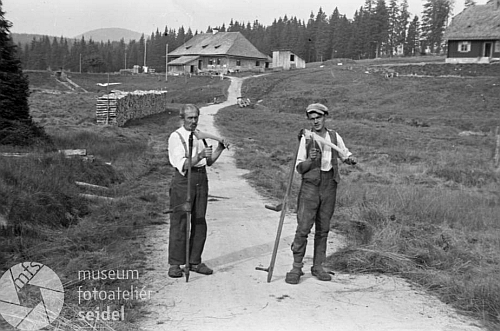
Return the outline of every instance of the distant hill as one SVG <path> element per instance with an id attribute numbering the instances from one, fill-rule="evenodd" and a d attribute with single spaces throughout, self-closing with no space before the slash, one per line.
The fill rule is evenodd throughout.
<path id="1" fill-rule="evenodd" d="M 120 28 L 102 28 L 100 29 L 92 30 L 79 35 L 73 38 L 79 40 L 84 36 L 86 41 L 91 39 L 94 41 L 101 42 L 101 41 L 105 42 L 110 41 L 119 41 L 123 38 L 127 44 L 130 40 L 138 40 L 142 37 L 142 33 L 137 32 L 126 29 Z"/>

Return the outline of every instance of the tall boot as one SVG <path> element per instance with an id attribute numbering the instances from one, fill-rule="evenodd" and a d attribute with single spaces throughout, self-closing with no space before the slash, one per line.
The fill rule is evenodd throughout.
<path id="1" fill-rule="evenodd" d="M 303 263 L 301 262 L 294 262 L 291 271 L 286 274 L 285 282 L 289 284 L 298 284 L 301 276 L 304 275 L 303 270 L 302 272 Z"/>

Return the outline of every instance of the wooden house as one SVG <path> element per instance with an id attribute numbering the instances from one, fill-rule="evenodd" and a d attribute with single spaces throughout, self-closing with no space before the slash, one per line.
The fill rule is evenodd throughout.
<path id="1" fill-rule="evenodd" d="M 284 70 L 297 69 L 301 69 L 305 68 L 305 60 L 301 59 L 300 57 L 293 53 L 289 50 L 274 50 L 272 58 L 272 65 L 273 69 L 280 69 Z"/>
<path id="2" fill-rule="evenodd" d="M 213 33 L 208 33 L 198 34 L 173 51 L 168 53 L 168 74 L 215 74 L 247 71 L 262 72 L 269 67 L 269 63 L 268 56 L 262 53 L 239 32 L 217 32 L 215 29 Z"/>
<path id="3" fill-rule="evenodd" d="M 448 49 L 446 63 L 487 63 L 500 60 L 500 0 L 491 0 L 483 5 L 476 5 L 468 7 L 454 17 L 445 32 L 444 38 L 447 42 Z"/>

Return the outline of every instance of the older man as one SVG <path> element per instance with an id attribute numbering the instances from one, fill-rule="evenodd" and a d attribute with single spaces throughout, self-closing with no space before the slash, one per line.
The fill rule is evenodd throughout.
<path id="1" fill-rule="evenodd" d="M 214 271 L 201 262 L 201 258 L 207 234 L 207 225 L 205 217 L 207 208 L 208 188 L 208 182 L 206 172 L 206 166 L 210 166 L 218 159 L 225 147 L 224 143 L 220 142 L 214 152 L 202 139 L 197 138 L 194 134 L 198 124 L 200 112 L 196 105 L 186 104 L 181 108 L 180 115 L 183 122 L 182 126 L 171 134 L 168 141 L 169 151 L 169 161 L 176 170 L 170 188 L 170 205 L 174 210 L 170 219 L 169 246 L 169 267 L 168 275 L 173 278 L 183 277 L 183 272 L 180 266 L 189 262 L 191 271 L 207 275 L 211 275 Z M 187 216 L 184 210 L 175 211 L 175 207 L 180 206 L 187 201 L 188 180 L 187 176 L 189 165 L 188 159 L 189 155 L 188 149 L 189 139 L 192 134 L 193 142 L 191 161 L 191 187 L 190 191 L 191 209 L 191 226 L 189 251 L 190 255 L 189 261 L 186 261 L 186 236 Z"/>
<path id="2" fill-rule="evenodd" d="M 329 111 L 325 105 L 319 103 L 309 104 L 306 110 L 306 115 L 312 126 L 312 135 L 302 135 L 296 162 L 296 170 L 303 176 L 298 199 L 297 219 L 298 223 L 294 240 L 292 245 L 293 259 L 293 269 L 286 274 L 285 281 L 290 284 L 298 284 L 302 275 L 303 259 L 305 255 L 308 235 L 315 224 L 313 264 L 311 274 L 321 281 L 331 281 L 331 275 L 323 269 L 323 263 L 326 259 L 327 239 L 330 227 L 330 221 L 335 209 L 337 185 L 340 180 L 337 158 L 348 164 L 356 164 L 355 160 L 351 156 L 340 135 L 334 131 L 327 128 L 325 124 Z M 338 152 L 325 144 L 320 144 L 314 138 L 314 134 L 318 135 L 327 142 L 335 144 L 343 153 Z"/>

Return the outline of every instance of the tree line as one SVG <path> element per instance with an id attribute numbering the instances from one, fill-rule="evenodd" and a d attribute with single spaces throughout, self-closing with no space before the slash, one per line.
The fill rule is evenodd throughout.
<path id="1" fill-rule="evenodd" d="M 443 35 L 454 4 L 454 0 L 424 0 L 422 18 L 408 12 L 408 0 L 365 0 L 365 4 L 355 11 L 353 18 L 349 19 L 336 8 L 329 15 L 320 8 L 315 16 L 312 12 L 307 21 L 285 16 L 274 20 L 270 26 L 264 26 L 256 20 L 252 24 L 233 20 L 226 26 L 208 27 L 206 33 L 216 29 L 222 32 L 240 32 L 263 53 L 270 55 L 274 49 L 289 49 L 307 62 L 314 62 L 337 58 L 363 59 L 398 56 L 413 56 L 423 53 L 443 53 Z M 181 27 L 177 30 L 166 27 L 163 32 L 158 30 L 147 37 L 143 35 L 138 41 L 98 42 L 87 40 L 83 37 L 79 40 L 44 37 L 32 40 L 31 44 L 23 46 L 18 45 L 18 55 L 25 69 L 41 70 L 62 68 L 66 70 L 88 72 L 114 72 L 137 65 L 146 65 L 161 72 L 165 71 L 166 44 L 170 52 L 200 32 Z M 474 5 L 474 1 L 466 0 L 466 5 Z"/>

